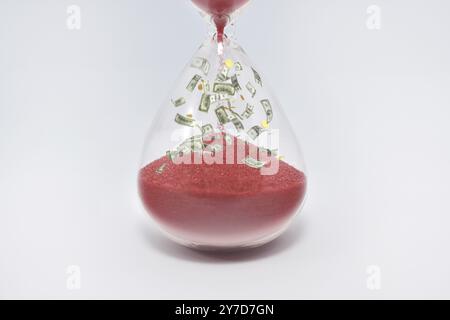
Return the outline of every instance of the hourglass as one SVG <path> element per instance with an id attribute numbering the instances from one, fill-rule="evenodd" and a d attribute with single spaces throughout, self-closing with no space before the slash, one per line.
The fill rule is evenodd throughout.
<path id="1" fill-rule="evenodd" d="M 252 64 L 242 47 L 226 34 L 227 29 L 243 6 L 248 4 L 249 0 L 191 0 L 212 25 L 214 30 L 190 60 L 153 122 L 145 144 L 142 168 L 139 173 L 139 192 L 145 208 L 169 238 L 183 245 L 197 249 L 216 250 L 247 248 L 260 246 L 276 238 L 285 231 L 303 204 L 307 183 L 302 155 L 294 134 L 278 102 L 269 89 L 266 80 L 258 68 Z"/>

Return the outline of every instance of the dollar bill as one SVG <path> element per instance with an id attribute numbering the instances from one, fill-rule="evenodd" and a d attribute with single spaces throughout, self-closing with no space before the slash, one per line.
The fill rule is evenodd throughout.
<path id="1" fill-rule="evenodd" d="M 204 58 L 200 57 L 195 57 L 197 58 L 194 58 L 191 64 L 191 67 L 201 70 L 205 75 L 208 75 L 210 68 L 210 64 L 208 60 Z"/>
<path id="2" fill-rule="evenodd" d="M 253 67 L 252 70 L 254 74 L 255 82 L 261 86 L 263 85 L 262 82 L 262 80 L 260 75 Z"/>
<path id="3" fill-rule="evenodd" d="M 231 78 L 232 84 L 235 89 L 235 91 L 240 91 L 241 89 L 237 76 L 238 75 L 233 75 Z"/>
<path id="4" fill-rule="evenodd" d="M 252 105 L 248 104 L 247 105 L 245 110 L 242 114 L 241 117 L 245 119 L 249 119 L 254 113 L 253 109 L 255 108 Z"/>
<path id="5" fill-rule="evenodd" d="M 235 89 L 232 84 L 224 83 L 215 83 L 213 87 L 213 92 L 216 93 L 224 93 L 229 95 L 230 96 L 234 96 L 235 92 Z"/>
<path id="6" fill-rule="evenodd" d="M 205 80 L 204 83 L 204 92 L 206 93 L 210 92 L 210 84 L 208 80 Z"/>
<path id="7" fill-rule="evenodd" d="M 234 118 L 232 121 L 233 125 L 235 126 L 236 130 L 240 131 L 244 131 L 245 129 L 244 125 L 242 123 L 238 118 Z"/>
<path id="8" fill-rule="evenodd" d="M 210 97 L 210 104 L 215 104 L 213 103 L 224 101 L 229 99 L 229 96 L 227 94 L 221 93 L 219 94 L 211 94 Z"/>
<path id="9" fill-rule="evenodd" d="M 203 94 L 201 98 L 200 104 L 199 111 L 203 112 L 208 113 L 210 108 L 211 103 L 210 96 L 207 94 Z"/>
<path id="10" fill-rule="evenodd" d="M 195 125 L 195 120 L 192 118 L 180 115 L 181 114 L 177 114 L 175 120 L 175 122 L 181 125 L 190 127 L 194 127 Z"/>
<path id="11" fill-rule="evenodd" d="M 247 157 L 246 159 L 245 157 L 244 163 L 248 166 L 252 168 L 259 169 L 263 168 L 265 165 L 265 163 L 261 161 L 259 161 L 253 158 L 249 157 Z"/>
<path id="12" fill-rule="evenodd" d="M 248 82 L 246 86 L 247 90 L 249 91 L 252 96 L 252 98 L 254 98 L 256 94 L 256 90 L 254 86 L 249 82 Z"/>
<path id="13" fill-rule="evenodd" d="M 201 129 L 202 129 L 202 136 L 206 136 L 211 134 L 214 133 L 214 127 L 210 124 L 206 124 L 208 125 L 204 125 Z"/>
<path id="14" fill-rule="evenodd" d="M 235 65 L 235 71 L 238 72 L 243 71 L 243 68 L 240 62 L 236 62 Z"/>
<path id="15" fill-rule="evenodd" d="M 193 152 L 199 152 L 203 150 L 204 146 L 203 141 L 203 137 L 200 135 L 196 135 L 192 137 L 188 139 L 187 139 L 182 143 L 180 145 L 177 149 L 178 153 L 184 153 L 182 154 Z"/>
<path id="16" fill-rule="evenodd" d="M 163 164 L 162 166 L 158 168 L 155 172 L 160 175 L 164 172 L 167 165 L 168 164 Z"/>
<path id="17" fill-rule="evenodd" d="M 262 100 L 261 103 L 263 107 L 267 117 L 267 123 L 270 123 L 273 119 L 273 112 L 272 107 L 270 101 L 266 99 L 267 100 Z"/>
<path id="18" fill-rule="evenodd" d="M 247 133 L 249 137 L 250 135 L 251 139 L 256 140 L 261 134 L 264 130 L 264 129 L 258 126 L 253 126 Z"/>
<path id="19" fill-rule="evenodd" d="M 186 102 L 185 98 L 182 97 L 176 100 L 172 100 L 172 102 L 175 107 L 179 107 L 185 104 Z"/>
<path id="20" fill-rule="evenodd" d="M 229 69 L 225 64 L 217 76 L 217 80 L 221 82 L 223 82 L 229 79 L 228 75 L 229 73 Z"/>
<path id="21" fill-rule="evenodd" d="M 201 76 L 199 75 L 195 75 L 191 80 L 187 86 L 186 89 L 191 92 L 193 92 L 196 87 L 198 83 L 201 79 Z"/>
<path id="22" fill-rule="evenodd" d="M 227 113 L 226 108 L 222 106 L 222 107 L 217 108 L 215 111 L 216 115 L 218 119 L 219 123 L 223 125 L 230 122 L 230 119 Z"/>

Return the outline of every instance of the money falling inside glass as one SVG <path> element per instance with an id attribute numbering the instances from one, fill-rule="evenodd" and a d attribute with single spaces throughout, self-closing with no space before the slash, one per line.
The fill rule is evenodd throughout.
<path id="1" fill-rule="evenodd" d="M 212 109 L 218 124 L 215 128 L 213 124 L 202 125 L 202 119 L 195 119 L 190 112 L 185 114 L 177 113 L 174 121 L 179 125 L 194 128 L 198 128 L 201 132 L 201 136 L 192 136 L 188 143 L 184 142 L 174 149 L 168 152 L 168 157 L 172 159 L 179 154 L 191 151 L 211 151 L 211 147 L 200 142 L 204 137 L 227 129 L 230 125 L 240 135 L 244 134 L 250 139 L 255 141 L 264 132 L 268 130 L 274 116 L 270 99 L 263 99 L 258 102 L 254 100 L 258 94 L 257 86 L 264 87 L 261 75 L 252 67 L 247 68 L 241 62 L 230 59 L 226 59 L 216 71 L 216 73 L 211 75 L 211 63 L 204 57 L 195 57 L 191 62 L 190 67 L 200 73 L 194 73 L 186 86 L 186 94 L 180 93 L 181 97 L 172 100 L 173 106 L 178 109 L 191 105 L 191 100 L 199 99 L 197 107 L 200 114 L 209 115 Z M 255 105 L 260 105 L 266 119 L 261 119 L 258 125 L 254 125 L 246 131 L 245 123 L 253 119 L 256 113 Z M 261 168 L 261 163 L 249 157 L 244 163 L 253 168 Z M 249 99 L 245 98 L 241 85 L 242 77 L 247 80 L 245 86 Z M 236 102 L 245 103 L 241 110 L 236 106 Z M 246 75 L 251 74 L 251 78 L 248 82 Z M 209 84 L 212 78 L 212 86 Z"/>

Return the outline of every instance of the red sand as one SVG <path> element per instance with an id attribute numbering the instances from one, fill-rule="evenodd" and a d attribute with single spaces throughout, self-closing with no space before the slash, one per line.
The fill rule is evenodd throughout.
<path id="1" fill-rule="evenodd" d="M 219 43 L 223 41 L 223 36 L 224 30 L 228 22 L 227 16 L 231 14 L 238 9 L 250 1 L 248 0 L 192 0 L 192 2 L 198 6 L 198 7 L 212 16 L 217 27 L 218 39 Z"/>
<path id="2" fill-rule="evenodd" d="M 161 225 L 168 233 L 185 242 L 215 247 L 239 246 L 257 242 L 276 234 L 284 229 L 301 205 L 306 191 L 306 178 L 304 174 L 283 161 L 279 162 L 279 170 L 276 175 L 262 176 L 259 171 L 244 164 L 174 164 L 166 156 L 149 164 L 141 170 L 139 178 L 140 195 L 147 210 Z M 167 165 L 161 174 L 155 173 L 163 164 Z M 238 151 L 235 147 L 235 160 Z M 246 155 L 250 152 L 247 146 Z"/>
<path id="3" fill-rule="evenodd" d="M 227 15 L 231 14 L 238 9 L 250 1 L 248 0 L 193 0 L 191 1 L 201 9 L 210 14 L 214 16 Z"/>

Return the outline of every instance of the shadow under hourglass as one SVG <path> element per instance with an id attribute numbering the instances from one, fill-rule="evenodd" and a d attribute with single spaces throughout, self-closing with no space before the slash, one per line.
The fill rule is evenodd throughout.
<path id="1" fill-rule="evenodd" d="M 305 236 L 306 230 L 305 221 L 297 217 L 287 231 L 278 238 L 271 242 L 261 247 L 228 252 L 214 251 L 200 251 L 179 245 L 168 239 L 160 232 L 156 230 L 152 230 L 143 224 L 140 225 L 140 230 L 145 241 L 153 248 L 166 255 L 182 260 L 203 263 L 235 263 L 253 261 L 271 257 L 283 252 L 291 248 Z"/>

